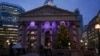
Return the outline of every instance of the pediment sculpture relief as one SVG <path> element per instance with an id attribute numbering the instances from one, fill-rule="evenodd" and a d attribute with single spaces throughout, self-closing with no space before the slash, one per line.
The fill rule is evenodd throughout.
<path id="1" fill-rule="evenodd" d="M 32 13 L 34 14 L 32 15 L 56 15 L 63 14 L 63 12 L 61 11 L 56 10 L 48 8 L 45 8 L 40 10 Z"/>
<path id="2" fill-rule="evenodd" d="M 25 14 L 24 15 L 24 16 L 28 16 L 41 15 L 73 15 L 73 13 L 71 13 L 68 11 L 63 10 L 56 8 L 44 7 L 45 8 L 41 8 L 33 10 Z"/>

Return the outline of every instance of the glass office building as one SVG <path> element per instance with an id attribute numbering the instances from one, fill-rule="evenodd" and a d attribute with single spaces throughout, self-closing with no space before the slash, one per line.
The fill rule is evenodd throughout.
<path id="1" fill-rule="evenodd" d="M 12 41 L 14 42 L 12 43 L 16 43 L 17 41 L 18 31 L 18 27 L 17 22 L 19 18 L 18 15 L 22 13 L 24 13 L 25 10 L 20 6 L 14 4 L 3 2 L 1 3 L 0 4 L 0 42 L 1 44 L 0 45 L 4 44 L 3 45 L 5 44 L 5 48 L 7 44 L 8 46 L 11 40 Z"/>

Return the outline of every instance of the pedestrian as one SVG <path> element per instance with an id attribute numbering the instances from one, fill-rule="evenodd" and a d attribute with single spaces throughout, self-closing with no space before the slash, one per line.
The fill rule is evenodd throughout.
<path id="1" fill-rule="evenodd" d="M 40 48 L 40 56 L 44 56 L 44 49 L 43 45 L 40 45 L 39 50 Z"/>
<path id="2" fill-rule="evenodd" d="M 52 52 L 51 47 L 46 45 L 45 48 L 45 56 L 52 56 Z"/>
<path id="3" fill-rule="evenodd" d="M 10 42 L 9 49 L 9 56 L 14 56 L 14 51 L 12 47 L 13 46 L 13 42 Z"/>

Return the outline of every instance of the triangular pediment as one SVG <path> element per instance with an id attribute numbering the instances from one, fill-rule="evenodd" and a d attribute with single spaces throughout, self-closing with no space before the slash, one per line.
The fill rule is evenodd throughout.
<path id="1" fill-rule="evenodd" d="M 22 16 L 28 16 L 41 15 L 77 15 L 75 13 L 62 9 L 58 8 L 54 6 L 44 6 L 37 8 L 27 12 L 21 15 Z"/>

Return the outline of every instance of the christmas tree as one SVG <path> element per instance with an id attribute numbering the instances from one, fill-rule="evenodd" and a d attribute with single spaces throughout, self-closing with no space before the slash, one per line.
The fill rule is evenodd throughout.
<path id="1" fill-rule="evenodd" d="M 68 43 L 72 43 L 72 38 L 69 30 L 67 26 L 63 25 L 60 25 L 59 29 L 58 30 L 57 35 L 55 39 L 55 46 L 54 47 L 58 49 L 67 49 L 68 47 Z"/>

